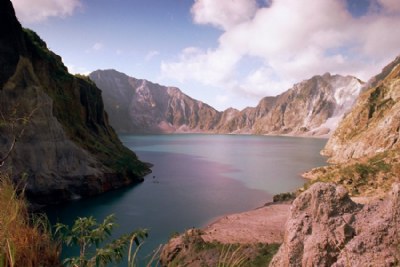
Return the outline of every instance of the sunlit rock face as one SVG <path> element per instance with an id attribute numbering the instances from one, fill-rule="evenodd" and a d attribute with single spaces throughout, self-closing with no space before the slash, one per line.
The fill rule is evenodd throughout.
<path id="1" fill-rule="evenodd" d="M 158 85 L 145 80 L 139 80 L 113 70 L 91 72 L 90 77 L 102 91 L 106 109 L 110 116 L 111 124 L 121 133 L 170 133 L 193 132 L 222 133 L 249 134 L 271 134 L 308 135 L 327 136 L 334 130 L 344 114 L 350 110 L 363 85 L 361 81 L 354 77 L 326 74 L 322 76 L 316 76 L 308 80 L 303 81 L 279 96 L 263 98 L 256 107 L 248 107 L 241 111 L 233 108 L 220 112 L 211 107 L 184 94 L 177 88 Z"/>
<path id="2" fill-rule="evenodd" d="M 356 159 L 364 157 L 370 157 L 389 150 L 398 151 L 400 144 L 400 57 L 398 57 L 369 82 L 369 86 L 360 96 L 351 112 L 345 117 L 328 142 L 322 153 L 330 157 L 330 161 L 336 163 L 346 162 L 350 159 Z"/>
<path id="3" fill-rule="evenodd" d="M 380 266 L 395 266 L 398 261 L 398 233 L 400 205 L 400 184 L 394 184 L 391 191 L 384 198 L 376 200 L 364 205 L 354 203 L 349 197 L 344 187 L 329 183 L 316 183 L 309 189 L 296 198 L 292 205 L 291 212 L 287 221 L 284 241 L 271 263 L 270 266 Z"/>

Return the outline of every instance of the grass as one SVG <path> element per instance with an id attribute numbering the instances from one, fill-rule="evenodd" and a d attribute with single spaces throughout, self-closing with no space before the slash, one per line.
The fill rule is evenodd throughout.
<path id="1" fill-rule="evenodd" d="M 42 266 L 60 266 L 59 258 L 60 250 L 60 244 L 52 240 L 51 227 L 46 217 L 42 215 L 29 215 L 27 203 L 23 196 L 23 192 L 17 192 L 8 176 L 0 173 L 0 267 L 6 267 L 23 266 L 27 267 Z"/>
<path id="2" fill-rule="evenodd" d="M 314 179 L 305 184 L 303 190 L 308 189 L 314 182 L 332 182 L 343 185 L 349 192 L 350 196 L 375 196 L 389 191 L 393 182 L 398 181 L 398 175 L 400 168 L 400 154 L 396 151 L 387 151 L 369 158 L 365 158 L 356 162 L 328 166 L 315 169 L 313 172 Z"/>
<path id="3" fill-rule="evenodd" d="M 217 241 L 207 242 L 203 240 L 201 236 L 204 233 L 199 229 L 193 229 L 175 238 L 181 238 L 182 246 L 182 250 L 173 257 L 172 261 L 168 263 L 168 267 L 181 266 L 190 266 L 191 263 L 195 266 L 238 267 L 240 266 L 247 267 L 268 266 L 273 257 L 279 249 L 280 244 L 266 244 L 262 243 L 252 244 L 241 244 L 237 243 L 233 244 L 224 244 Z"/>

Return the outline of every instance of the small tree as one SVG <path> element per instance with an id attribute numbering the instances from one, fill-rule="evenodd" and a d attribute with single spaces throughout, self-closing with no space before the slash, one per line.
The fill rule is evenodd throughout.
<path id="1" fill-rule="evenodd" d="M 137 246 L 135 256 L 143 241 L 147 236 L 147 230 L 140 229 L 124 235 L 106 244 L 101 248 L 99 247 L 101 243 L 111 236 L 112 229 L 116 226 L 114 215 L 110 215 L 105 218 L 103 222 L 98 224 L 92 216 L 80 218 L 76 219 L 72 227 L 64 224 L 58 223 L 55 226 L 56 231 L 55 232 L 67 246 L 77 245 L 80 249 L 79 256 L 65 259 L 64 264 L 68 266 L 79 267 L 105 266 L 106 265 L 113 262 L 118 262 L 122 260 L 125 251 L 128 246 L 130 246 L 129 265 L 134 266 L 135 257 L 131 257 L 131 249 L 134 242 Z M 91 248 L 95 245 L 95 249 Z"/>

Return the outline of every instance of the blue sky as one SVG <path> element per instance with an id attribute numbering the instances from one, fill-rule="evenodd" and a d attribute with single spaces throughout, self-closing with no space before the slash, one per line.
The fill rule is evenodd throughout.
<path id="1" fill-rule="evenodd" d="M 297 82 L 325 72 L 354 75 L 366 81 L 400 53 L 400 0 L 326 0 L 322 1 L 306 0 L 102 0 L 12 0 L 21 23 L 37 32 L 47 43 L 49 48 L 61 56 L 71 72 L 87 74 L 97 69 L 115 69 L 136 78 L 145 79 L 165 85 L 179 87 L 183 92 L 220 110 L 232 107 L 241 109 L 247 106 L 255 106 L 262 97 L 281 93 Z"/>

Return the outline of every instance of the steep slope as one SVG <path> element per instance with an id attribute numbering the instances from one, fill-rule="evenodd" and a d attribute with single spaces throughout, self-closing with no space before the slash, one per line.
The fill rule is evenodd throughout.
<path id="1" fill-rule="evenodd" d="M 400 155 L 399 151 L 400 141 L 400 57 L 398 57 L 369 82 L 370 87 L 363 91 L 352 110 L 343 119 L 322 152 L 326 156 L 330 157 L 328 161 L 337 164 L 309 171 L 305 176 L 316 181 L 332 181 L 344 185 L 352 195 L 366 195 L 377 196 L 382 195 L 390 189 L 392 183 L 399 180 L 398 176 L 400 172 Z"/>
<path id="2" fill-rule="evenodd" d="M 286 92 L 278 96 L 274 106 L 268 114 L 256 122 L 253 128 L 255 132 L 263 133 L 302 135 L 327 135 L 335 128 L 344 114 L 349 111 L 360 91 L 363 85 L 361 81 L 354 77 L 349 76 L 331 75 L 327 73 L 322 76 L 316 76 L 295 85 Z"/>
<path id="3" fill-rule="evenodd" d="M 329 75 L 317 76 L 297 84 L 291 89 L 276 97 L 264 97 L 256 107 L 249 107 L 241 111 L 231 108 L 220 113 L 208 105 L 184 95 L 178 88 L 161 86 L 144 80 L 138 80 L 113 70 L 95 71 L 89 77 L 102 89 L 106 109 L 110 116 L 111 123 L 119 132 L 132 133 L 144 132 L 151 133 L 194 132 L 224 133 L 257 134 L 324 135 L 328 135 L 337 125 L 342 116 L 351 108 L 363 85 L 361 81 L 351 76 Z"/>
<path id="4" fill-rule="evenodd" d="M 206 132 L 213 128 L 219 120 L 220 113 L 211 107 L 199 101 L 193 99 L 182 93 L 178 88 L 172 87 L 167 87 L 152 83 L 148 81 L 136 79 L 114 70 L 99 70 L 90 74 L 89 76 L 103 92 L 103 96 L 106 110 L 110 115 L 110 120 L 112 125 L 118 132 L 131 133 L 159 133 L 182 132 Z"/>
<path id="5" fill-rule="evenodd" d="M 135 154 L 123 146 L 114 131 L 109 125 L 103 106 L 100 90 L 88 79 L 70 75 L 58 56 L 47 49 L 46 43 L 30 30 L 23 30 L 16 18 L 11 1 L 0 1 L 0 109 L 1 113 L 0 126 L 0 158 L 15 144 L 14 148 L 2 167 L 1 171 L 10 173 L 16 182 L 25 186 L 27 195 L 34 202 L 44 204 L 71 199 L 76 197 L 92 195 L 135 182 L 141 181 L 143 176 L 150 172 L 148 166 L 138 160 Z"/>
<path id="6" fill-rule="evenodd" d="M 259 103 L 256 107 L 248 107 L 241 111 L 229 109 L 225 110 L 222 115 L 221 119 L 216 129 L 217 132 L 225 133 L 246 134 L 258 133 L 253 130 L 255 124 L 261 119 L 266 116 L 272 109 L 276 101 L 276 97 L 264 97 Z"/>
<path id="7" fill-rule="evenodd" d="M 344 119 L 327 144 L 323 152 L 325 155 L 329 156 L 331 162 L 340 163 L 345 162 L 349 159 L 355 159 L 367 156 L 373 156 L 384 151 L 395 150 L 400 147 L 400 56 L 387 67 L 380 74 L 373 78 L 372 87 L 367 90 L 361 95 L 352 111 Z"/>

